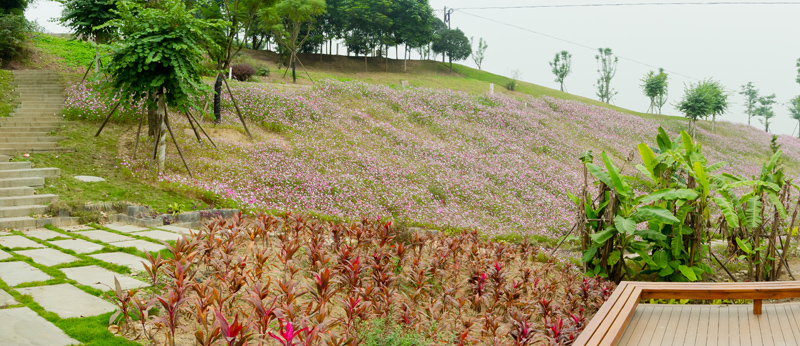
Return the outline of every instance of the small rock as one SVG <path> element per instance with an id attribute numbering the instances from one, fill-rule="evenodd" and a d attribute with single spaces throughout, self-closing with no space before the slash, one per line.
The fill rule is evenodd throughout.
<path id="1" fill-rule="evenodd" d="M 107 181 L 103 178 L 94 176 L 84 176 L 80 175 L 82 176 L 75 176 L 74 178 L 77 180 L 85 182 L 100 182 Z"/>

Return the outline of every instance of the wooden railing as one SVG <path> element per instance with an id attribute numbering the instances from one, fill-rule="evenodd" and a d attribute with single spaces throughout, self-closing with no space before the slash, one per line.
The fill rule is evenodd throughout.
<path id="1" fill-rule="evenodd" d="M 641 299 L 746 299 L 754 301 L 754 314 L 762 314 L 762 300 L 800 297 L 800 281 L 782 282 L 724 283 L 679 283 L 657 282 L 621 282 L 609 298 L 602 306 L 573 344 L 575 346 L 614 346 L 622 336 L 636 309 Z"/>

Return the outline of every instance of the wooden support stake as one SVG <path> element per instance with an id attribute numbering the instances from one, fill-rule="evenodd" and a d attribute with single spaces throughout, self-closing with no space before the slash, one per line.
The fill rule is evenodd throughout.
<path id="1" fill-rule="evenodd" d="M 761 315 L 762 313 L 762 299 L 754 299 L 753 303 L 754 303 L 753 307 L 755 316 L 756 315 Z"/>
<path id="2" fill-rule="evenodd" d="M 202 143 L 202 139 L 195 126 L 191 118 L 189 117 L 188 112 L 188 107 L 186 113 L 187 120 L 188 120 L 197 139 L 199 143 Z"/>
<path id="3" fill-rule="evenodd" d="M 121 100 L 117 102 L 117 103 L 113 108 L 101 126 L 98 130 L 98 131 L 95 135 L 95 137 L 98 137 L 110 119 L 113 113 L 114 113 L 121 102 Z"/>
<path id="4" fill-rule="evenodd" d="M 299 62 L 304 71 L 307 75 L 310 81 L 311 79 L 313 85 L 314 84 L 316 83 L 314 81 L 308 72 L 305 68 L 303 64 L 298 57 L 297 59 L 296 57 L 297 62 Z"/>
<path id="5" fill-rule="evenodd" d="M 186 162 L 179 146 L 176 140 L 169 124 L 168 117 L 168 108 L 165 103 L 164 125 L 165 124 L 172 139 L 174 144 L 175 145 L 181 159 L 191 178 L 193 178 L 193 175 L 189 168 L 187 163 Z"/>
<path id="6" fill-rule="evenodd" d="M 216 150 L 217 148 L 217 147 L 213 140 L 210 137 L 206 132 L 198 120 L 187 110 L 187 114 L 195 121 L 200 129 L 206 137 L 211 143 L 214 147 Z"/>
<path id="7" fill-rule="evenodd" d="M 136 136 L 135 144 L 133 152 L 133 160 L 137 159 L 136 158 L 137 150 L 139 142 L 141 129 L 142 128 L 143 120 L 145 116 L 144 112 L 140 115 L 140 120 Z"/>
<path id="8" fill-rule="evenodd" d="M 83 76 L 81 83 L 78 84 L 82 84 L 85 80 L 88 75 L 88 74 L 91 69 L 93 62 L 94 64 L 94 58 L 89 64 L 87 67 L 85 74 Z"/>
<path id="9" fill-rule="evenodd" d="M 238 116 L 246 131 L 250 139 L 250 140 L 254 140 L 244 120 L 237 103 L 227 82 L 228 81 L 223 78 L 223 80 L 225 83 L 227 89 L 237 112 Z"/>

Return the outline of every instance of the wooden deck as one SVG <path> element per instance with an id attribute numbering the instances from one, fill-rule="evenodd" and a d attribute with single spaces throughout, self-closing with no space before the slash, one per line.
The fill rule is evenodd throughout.
<path id="1" fill-rule="evenodd" d="M 800 345 L 800 303 L 785 303 L 781 304 L 764 304 L 762 315 L 753 314 L 753 305 L 687 305 L 639 304 L 634 313 L 617 346 L 650 345 L 667 346 L 671 345 L 690 346 L 708 345 L 721 346 L 725 345 L 738 346 L 767 346 Z"/>

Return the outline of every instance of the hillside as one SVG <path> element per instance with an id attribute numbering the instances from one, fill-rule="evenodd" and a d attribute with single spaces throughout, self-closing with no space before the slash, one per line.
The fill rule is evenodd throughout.
<path id="1" fill-rule="evenodd" d="M 204 114 L 204 125 L 220 148 L 197 144 L 187 122 L 176 118 L 177 136 L 195 178 L 189 177 L 170 142 L 168 173 L 156 180 L 147 159 L 152 143 L 145 137 L 135 160 L 131 160 L 138 108 L 124 105 L 109 138 L 102 136 L 105 160 L 113 156 L 119 166 L 101 168 L 122 182 L 127 175 L 147 184 L 140 193 L 160 197 L 137 200 L 140 192 L 111 195 L 78 189 L 82 200 L 130 200 L 147 203 L 178 200 L 187 205 L 198 203 L 193 197 L 215 205 L 232 205 L 256 212 L 309 212 L 324 218 L 392 217 L 407 224 L 438 228 L 476 228 L 487 234 L 506 237 L 530 234 L 544 241 L 566 230 L 574 216 L 566 194 L 576 192 L 583 178 L 577 157 L 586 150 L 609 152 L 626 174 L 635 174 L 635 162 L 621 163 L 628 158 L 637 158 L 634 146 L 640 142 L 651 144 L 659 125 L 673 135 L 689 127 L 684 118 L 635 113 L 525 82 L 512 93 L 501 86 L 509 79 L 456 64 L 452 74 L 443 63 L 428 61 L 408 61 L 408 73 L 402 73 L 403 62 L 389 59 L 388 72 L 364 73 L 364 58 L 301 56 L 316 84 L 306 89 L 275 87 L 292 83 L 275 70 L 275 54 L 263 51 L 249 52 L 238 60 L 272 67 L 274 73 L 258 82 L 230 83 L 256 138 L 250 143 L 237 120 L 228 95 L 223 100 L 225 122 L 216 128 L 210 122 L 211 114 Z M 710 161 L 731 163 L 724 170 L 743 175 L 757 174 L 769 154 L 769 135 L 752 127 L 722 121 L 711 134 L 709 124 L 701 121 L 697 137 Z M 82 68 L 70 69 L 61 64 L 64 78 L 69 83 L 65 113 L 70 120 L 82 119 L 63 145 L 74 146 L 79 153 L 93 147 L 92 130 L 110 108 L 88 84 L 77 85 Z M 784 162 L 792 175 L 797 175 L 800 158 L 800 141 L 783 135 L 778 139 L 786 154 Z M 37 164 L 67 168 L 81 164 L 66 157 L 36 155 Z M 65 186 L 54 192 L 69 200 L 74 187 Z M 372 58 L 369 70 L 386 69 L 384 62 Z M 496 95 L 486 93 L 489 82 L 495 83 Z M 301 76 L 299 85 L 313 85 L 307 78 Z M 117 142 L 116 151 L 109 151 L 108 141 Z M 400 80 L 409 80 L 411 87 L 400 87 Z M 174 191 L 191 198 L 177 198 Z M 97 160 L 98 153 L 86 154 Z"/>

